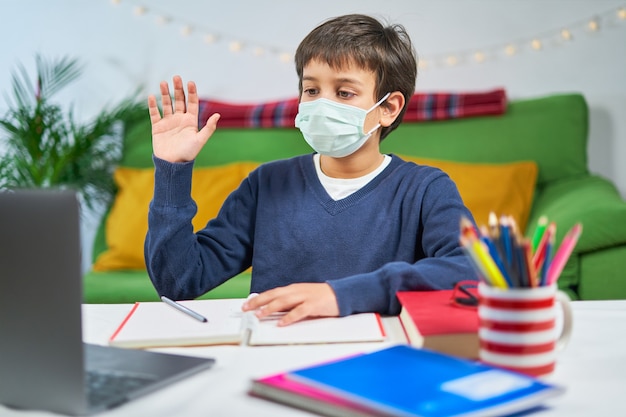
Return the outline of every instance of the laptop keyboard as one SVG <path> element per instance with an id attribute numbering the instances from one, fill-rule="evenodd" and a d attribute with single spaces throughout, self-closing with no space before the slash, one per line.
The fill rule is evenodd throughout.
<path id="1" fill-rule="evenodd" d="M 91 370 L 87 372 L 87 389 L 89 398 L 89 402 L 92 406 L 96 406 L 106 404 L 110 406 L 115 405 L 117 399 L 119 403 L 126 398 L 128 393 L 141 388 L 151 383 L 155 378 L 149 375 L 133 374 L 120 372 L 100 371 Z"/>

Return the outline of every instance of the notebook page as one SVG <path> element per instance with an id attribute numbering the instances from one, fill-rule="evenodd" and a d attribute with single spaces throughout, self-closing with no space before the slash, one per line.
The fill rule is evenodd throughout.
<path id="1" fill-rule="evenodd" d="M 179 303 L 190 308 L 208 319 L 206 323 L 201 322 L 175 309 L 163 302 L 141 302 L 136 304 L 129 314 L 109 340 L 109 344 L 113 346 L 142 348 L 153 347 L 206 345 L 217 344 L 237 344 L 241 342 L 242 336 L 242 321 L 243 313 L 240 308 L 245 299 L 220 299 L 218 300 L 200 300 L 180 301 Z"/>
<path id="2" fill-rule="evenodd" d="M 385 333 L 379 315 L 374 313 L 362 313 L 343 317 L 311 318 L 282 327 L 277 327 L 281 314 L 273 315 L 258 321 L 252 331 L 248 344 L 253 345 L 314 344 L 321 343 L 379 342 L 385 340 Z"/>

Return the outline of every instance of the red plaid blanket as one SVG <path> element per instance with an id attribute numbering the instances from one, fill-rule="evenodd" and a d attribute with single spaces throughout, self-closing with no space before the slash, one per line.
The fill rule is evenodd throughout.
<path id="1" fill-rule="evenodd" d="M 404 118 L 404 122 L 413 122 L 462 118 L 477 116 L 503 114 L 506 110 L 507 101 L 504 89 L 496 89 L 491 91 L 474 93 L 418 93 L 413 95 L 410 101 Z M 294 120 L 298 110 L 298 98 L 249 105 L 245 104 L 236 104 L 204 99 L 200 100 L 199 126 L 203 126 L 210 115 L 220 113 L 219 127 L 294 127 Z"/>

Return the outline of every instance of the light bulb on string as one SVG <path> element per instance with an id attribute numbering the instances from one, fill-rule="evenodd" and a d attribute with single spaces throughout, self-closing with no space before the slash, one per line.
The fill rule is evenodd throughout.
<path id="1" fill-rule="evenodd" d="M 229 43 L 229 48 L 231 52 L 238 52 L 242 50 L 243 46 L 243 45 L 241 42 L 237 41 L 233 41 Z"/>
<path id="2" fill-rule="evenodd" d="M 478 51 L 474 53 L 474 58 L 477 63 L 481 63 L 485 61 L 486 57 L 484 53 L 482 51 Z"/>
<path id="3" fill-rule="evenodd" d="M 180 30 L 180 32 L 182 36 L 186 37 L 190 36 L 193 32 L 193 28 L 189 25 L 184 25 Z"/>
<path id="4" fill-rule="evenodd" d="M 504 51 L 506 55 L 511 56 L 515 55 L 517 51 L 517 49 L 514 44 L 510 44 L 505 47 Z"/>
<path id="5" fill-rule="evenodd" d="M 140 16 L 144 15 L 147 11 L 147 10 L 145 7 L 141 6 L 136 6 L 133 11 L 136 16 Z"/>
<path id="6" fill-rule="evenodd" d="M 599 30 L 599 24 L 597 20 L 598 19 L 592 19 L 587 23 L 587 27 L 591 32 L 595 32 Z"/>
<path id="7" fill-rule="evenodd" d="M 531 42 L 531 48 L 537 51 L 541 50 L 543 46 L 541 40 L 537 39 L 533 39 Z"/>
<path id="8" fill-rule="evenodd" d="M 626 8 L 622 7 L 617 10 L 617 17 L 621 20 L 626 20 Z"/>
<path id="9" fill-rule="evenodd" d="M 567 29 L 562 29 L 560 33 L 562 39 L 566 41 L 568 41 L 572 39 L 572 33 Z"/>
<path id="10" fill-rule="evenodd" d="M 213 34 L 205 34 L 203 37 L 203 39 L 204 43 L 208 44 L 212 44 L 216 42 L 217 40 L 217 36 Z"/>

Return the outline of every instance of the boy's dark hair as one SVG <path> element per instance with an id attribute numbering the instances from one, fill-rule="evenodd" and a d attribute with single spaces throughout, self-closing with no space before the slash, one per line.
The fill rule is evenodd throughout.
<path id="1" fill-rule="evenodd" d="M 405 105 L 394 122 L 388 127 L 382 127 L 380 140 L 384 138 L 401 123 L 409 101 L 414 92 L 417 73 L 417 58 L 409 36 L 403 26 L 398 24 L 387 26 L 367 15 L 352 14 L 333 18 L 321 24 L 308 34 L 299 45 L 295 55 L 296 70 L 299 78 L 299 91 L 302 96 L 302 82 L 304 66 L 312 60 L 319 60 L 326 63 L 333 68 L 344 68 L 353 63 L 376 74 L 375 100 L 379 100 L 388 92 L 399 91 L 404 95 Z"/>

